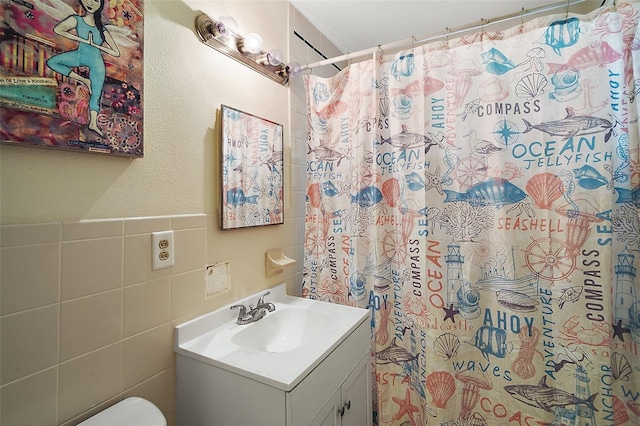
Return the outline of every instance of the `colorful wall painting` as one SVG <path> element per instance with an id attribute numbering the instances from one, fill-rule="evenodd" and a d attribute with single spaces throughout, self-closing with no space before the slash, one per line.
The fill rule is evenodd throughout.
<path id="1" fill-rule="evenodd" d="M 2 0 L 0 4 L 0 13 L 3 19 L 0 27 L 0 142 L 14 145 L 43 147 L 128 157 L 143 157 L 143 0 Z"/>
<path id="2" fill-rule="evenodd" d="M 284 224 L 284 188 L 283 127 L 279 124 L 238 110 L 222 104 L 221 111 L 222 120 L 221 133 L 222 181 L 221 228 L 226 229 L 279 224 Z"/>
<path id="3" fill-rule="evenodd" d="M 640 425 L 640 143 L 638 94 L 640 85 L 640 3 L 616 1 L 585 15 L 548 15 L 503 31 L 472 34 L 398 52 L 376 53 L 372 59 L 352 64 L 333 77 L 306 76 L 308 107 L 307 191 L 303 295 L 316 299 L 370 309 L 375 392 L 375 423 L 380 426 L 421 425 L 460 426 L 591 425 Z"/>

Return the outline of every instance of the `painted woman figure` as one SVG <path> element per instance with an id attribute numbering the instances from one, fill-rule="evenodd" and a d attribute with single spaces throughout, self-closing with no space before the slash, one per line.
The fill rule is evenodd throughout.
<path id="1" fill-rule="evenodd" d="M 120 56 L 120 51 L 109 32 L 102 23 L 101 15 L 104 5 L 103 0 L 79 0 L 85 11 L 85 16 L 71 15 L 57 24 L 54 28 L 55 33 L 79 43 L 77 49 L 59 54 L 48 59 L 47 64 L 52 70 L 83 83 L 89 88 L 90 98 L 89 102 L 90 118 L 88 127 L 101 136 L 103 135 L 97 124 L 97 117 L 100 107 L 100 100 L 106 74 L 102 51 L 116 57 Z M 89 68 L 88 78 L 78 74 L 73 68 L 82 66 Z"/>

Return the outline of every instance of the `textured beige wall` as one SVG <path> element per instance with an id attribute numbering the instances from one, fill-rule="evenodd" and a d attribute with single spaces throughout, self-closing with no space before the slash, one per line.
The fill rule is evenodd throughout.
<path id="1" fill-rule="evenodd" d="M 277 46 L 287 51 L 288 3 L 284 1 L 248 1 L 146 0 L 145 4 L 144 137 L 144 158 L 135 160 L 16 146 L 0 145 L 0 224 L 27 223 L 50 221 L 192 213 L 213 213 L 217 204 L 217 131 L 214 127 L 216 110 L 223 103 L 282 124 L 285 130 L 285 144 L 289 147 L 288 88 L 277 84 L 201 43 L 194 33 L 194 19 L 200 10 L 215 18 L 227 12 L 237 18 L 240 33 L 257 32 L 262 34 L 266 48 Z"/>
<path id="2" fill-rule="evenodd" d="M 173 328 L 177 324 L 284 281 L 292 294 L 300 292 L 304 219 L 304 171 L 298 166 L 298 180 L 290 180 L 289 90 L 202 44 L 194 33 L 194 19 L 200 10 L 215 18 L 227 12 L 237 18 L 241 33 L 256 31 L 264 37 L 265 47 L 288 48 L 288 3 L 283 1 L 245 1 L 145 0 L 145 62 L 144 115 L 145 157 L 135 160 L 0 144 L 0 426 L 24 424 L 72 425 L 128 396 L 142 396 L 157 404 L 173 425 L 175 404 L 175 358 L 173 352 Z M 216 111 L 223 103 L 283 124 L 285 131 L 285 225 L 219 231 L 218 129 L 215 122 Z M 174 229 L 176 266 L 158 271 L 151 271 L 151 232 Z M 204 295 L 204 265 L 229 260 L 231 267 L 231 289 L 208 300 Z M 278 247 L 299 263 L 276 276 L 265 278 L 264 252 Z"/>

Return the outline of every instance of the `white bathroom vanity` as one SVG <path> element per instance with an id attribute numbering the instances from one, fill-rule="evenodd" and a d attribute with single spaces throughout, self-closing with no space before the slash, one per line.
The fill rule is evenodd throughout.
<path id="1" fill-rule="evenodd" d="M 177 368 L 177 426 L 205 426 L 253 425 L 268 426 L 344 425 L 364 426 L 372 424 L 372 372 L 370 314 L 367 310 L 286 295 L 286 285 L 281 284 L 270 289 L 266 300 L 276 308 L 257 321 L 242 325 L 237 324 L 238 312 L 227 306 L 176 327 L 175 347 Z M 232 304 L 254 305 L 265 292 L 261 292 Z"/>

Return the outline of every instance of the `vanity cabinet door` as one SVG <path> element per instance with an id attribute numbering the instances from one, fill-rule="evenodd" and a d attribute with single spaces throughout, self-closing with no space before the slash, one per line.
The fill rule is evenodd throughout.
<path id="1" fill-rule="evenodd" d="M 372 409 L 371 366 L 369 357 L 365 356 L 358 364 L 356 368 L 351 372 L 339 389 L 335 392 L 327 403 L 310 424 L 310 426 L 367 426 L 372 424 Z"/>
<path id="2" fill-rule="evenodd" d="M 309 426 L 340 426 L 340 414 L 338 409 L 341 405 L 342 398 L 341 397 L 341 391 L 339 388 L 312 421 Z"/>
<path id="3" fill-rule="evenodd" d="M 341 405 L 337 409 L 345 408 L 341 418 L 341 426 L 360 426 L 372 424 L 372 407 L 371 366 L 369 357 L 364 357 L 361 361 L 358 366 L 350 375 L 342 386 L 341 391 L 342 396 Z"/>

